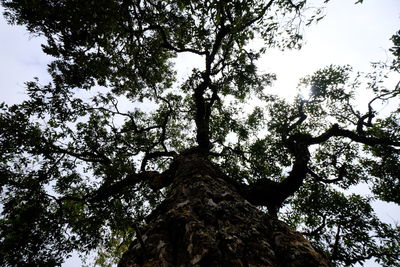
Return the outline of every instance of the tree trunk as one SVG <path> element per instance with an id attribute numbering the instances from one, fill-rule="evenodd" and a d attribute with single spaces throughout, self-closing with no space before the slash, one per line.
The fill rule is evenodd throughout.
<path id="1" fill-rule="evenodd" d="M 217 168 L 207 160 L 195 155 L 184 156 L 176 158 L 173 175 L 174 179 L 165 200 L 150 215 L 148 224 L 131 244 L 128 250 L 121 259 L 119 266 L 220 266 L 315 266 L 330 266 L 322 255 L 315 251 L 308 241 L 300 234 L 292 230 L 284 223 L 262 212 L 239 195 L 233 186 L 228 182 Z"/>

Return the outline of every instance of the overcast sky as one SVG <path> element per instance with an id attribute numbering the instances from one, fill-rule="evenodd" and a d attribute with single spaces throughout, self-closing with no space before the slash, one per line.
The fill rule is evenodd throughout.
<path id="1" fill-rule="evenodd" d="M 370 62 L 385 61 L 390 56 L 387 50 L 392 45 L 389 39 L 396 31 L 400 30 L 400 0 L 364 0 L 363 5 L 354 5 L 355 0 L 331 0 L 326 11 L 327 16 L 316 25 L 307 29 L 305 34 L 306 44 L 301 51 L 287 51 L 283 53 L 275 51 L 268 52 L 262 59 L 259 66 L 264 71 L 277 73 L 278 79 L 273 90 L 283 96 L 292 96 L 296 94 L 296 85 L 299 78 L 311 73 L 319 68 L 332 64 L 351 64 L 355 70 L 368 71 Z M 0 17 L 0 102 L 4 101 L 10 104 L 19 102 L 24 96 L 24 83 L 35 77 L 40 77 L 42 84 L 49 80 L 45 65 L 51 60 L 41 52 L 41 40 L 29 36 L 22 26 L 11 26 L 6 24 L 4 18 Z M 377 212 L 386 219 L 400 220 L 400 209 L 394 205 L 379 205 Z M 178 62 L 183 68 L 188 70 L 196 60 L 181 57 Z M 75 257 L 62 266 L 80 266 L 79 261 Z M 372 263 L 367 266 L 380 266 Z"/>

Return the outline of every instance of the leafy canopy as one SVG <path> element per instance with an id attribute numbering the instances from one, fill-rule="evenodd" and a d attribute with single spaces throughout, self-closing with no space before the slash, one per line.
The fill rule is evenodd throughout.
<path id="1" fill-rule="evenodd" d="M 400 108 L 394 102 L 392 112 L 379 115 L 380 106 L 397 98 L 400 92 L 399 84 L 389 89 L 384 84 L 389 72 L 399 74 L 400 31 L 393 38 L 394 46 L 391 51 L 396 59 L 390 64 L 375 64 L 372 73 L 355 73 L 350 66 L 329 66 L 301 80 L 299 87 L 301 93 L 292 102 L 267 93 L 276 75 L 257 71 L 257 61 L 264 52 L 272 48 L 288 49 L 301 47 L 303 27 L 321 19 L 323 9 L 311 8 L 307 0 L 234 1 L 144 0 L 137 1 L 117 0 L 79 1 L 1 0 L 9 23 L 25 25 L 32 34 L 44 37 L 43 52 L 54 58 L 48 69 L 53 81 L 42 85 L 37 79 L 26 83 L 28 100 L 16 105 L 0 104 L 0 164 L 2 207 L 0 225 L 0 264 L 15 265 L 23 263 L 57 265 L 74 249 L 84 252 L 99 250 L 98 263 L 105 265 L 122 253 L 146 215 L 163 199 L 161 187 L 139 180 L 165 170 L 176 154 L 194 151 L 208 156 L 242 187 L 254 193 L 247 197 L 255 204 L 267 207 L 273 215 L 283 206 L 280 216 L 306 235 L 337 265 L 353 265 L 375 256 L 384 266 L 392 266 L 399 261 L 399 228 L 379 221 L 370 204 L 375 198 L 399 204 L 400 186 Z M 177 77 L 176 60 L 179 55 L 193 55 L 202 59 L 202 64 L 181 81 Z M 375 195 L 368 197 L 343 193 L 347 188 L 367 182 Z M 364 106 L 356 104 L 359 91 L 371 93 L 371 101 Z M 259 49 L 249 46 L 254 39 L 262 39 L 264 45 Z M 264 199 L 268 188 L 279 189 L 270 199 Z"/>

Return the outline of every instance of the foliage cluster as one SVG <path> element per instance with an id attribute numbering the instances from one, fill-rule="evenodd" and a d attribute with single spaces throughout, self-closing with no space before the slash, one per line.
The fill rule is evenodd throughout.
<path id="1" fill-rule="evenodd" d="M 269 208 L 272 214 L 285 205 L 279 216 L 305 234 L 337 265 L 353 265 L 374 257 L 384 266 L 392 266 L 400 260 L 399 227 L 380 222 L 371 207 L 371 201 L 379 199 L 400 204 L 400 130 L 399 83 L 391 88 L 386 87 L 386 75 L 399 75 L 400 66 L 400 31 L 392 37 L 394 61 L 390 64 L 375 64 L 372 73 L 357 73 L 349 66 L 328 66 L 301 80 L 298 95 L 292 102 L 267 93 L 275 78 L 274 74 L 258 73 L 257 60 L 270 48 L 291 49 L 301 47 L 303 27 L 323 18 L 322 9 L 310 8 L 309 1 L 271 0 L 232 1 L 146 0 L 51 1 L 41 0 L 1 0 L 9 23 L 25 25 L 32 34 L 44 37 L 43 52 L 55 58 L 48 68 L 52 83 L 41 85 L 37 79 L 27 83 L 28 100 L 16 105 L 0 104 L 0 187 L 2 207 L 0 223 L 0 265 L 24 264 L 59 265 L 73 249 L 86 252 L 96 249 L 100 251 L 98 261 L 104 265 L 123 250 L 144 218 L 163 198 L 162 190 L 154 190 L 145 182 L 136 180 L 137 175 L 165 171 L 176 154 L 194 151 L 207 155 L 243 187 L 268 183 L 281 189 L 274 200 L 258 199 L 254 201 Z M 175 59 L 182 54 L 194 54 L 202 59 L 203 63 L 181 82 L 176 79 Z M 368 182 L 374 195 L 369 197 L 343 193 L 350 188 Z M 371 95 L 371 100 L 363 107 L 357 103 L 359 92 Z M 381 115 L 377 112 L 388 101 L 394 102 L 392 112 Z M 257 50 L 249 48 L 249 42 L 261 38 L 265 45 Z"/>

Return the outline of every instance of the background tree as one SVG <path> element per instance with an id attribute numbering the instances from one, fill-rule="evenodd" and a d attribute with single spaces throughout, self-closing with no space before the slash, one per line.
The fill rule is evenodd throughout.
<path id="1" fill-rule="evenodd" d="M 399 108 L 395 106 L 392 113 L 381 116 L 377 113 L 379 103 L 398 97 L 399 85 L 388 89 L 382 85 L 387 72 L 398 72 L 399 34 L 393 36 L 395 61 L 391 64 L 375 64 L 375 72 L 367 74 L 355 73 L 347 66 L 329 66 L 302 80 L 302 86 L 311 92 L 299 96 L 292 102 L 267 94 L 265 89 L 274 81 L 274 74 L 258 74 L 256 61 L 269 47 L 292 48 L 300 46 L 302 26 L 322 17 L 320 9 L 310 9 L 304 1 L 232 1 L 228 3 L 187 1 L 59 1 L 1 1 L 11 23 L 25 24 L 32 33 L 44 36 L 48 40 L 42 50 L 56 59 L 48 66 L 53 82 L 43 86 L 36 80 L 27 84 L 29 99 L 18 105 L 2 105 L 1 124 L 1 177 L 3 208 L 0 229 L 2 241 L 3 266 L 29 263 L 56 265 L 75 248 L 84 251 L 100 248 L 100 261 L 120 256 L 135 235 L 142 255 L 148 246 L 141 233 L 151 233 L 155 217 L 184 203 L 177 196 L 186 184 L 197 186 L 195 179 L 182 181 L 177 178 L 187 171 L 181 166 L 192 166 L 200 175 L 202 166 L 214 180 L 205 182 L 213 198 L 190 191 L 192 199 L 217 199 L 225 185 L 211 186 L 220 176 L 239 193 L 230 200 L 237 204 L 245 199 L 255 205 L 267 207 L 270 214 L 281 218 L 304 233 L 333 263 L 350 265 L 372 257 L 379 259 L 383 265 L 392 266 L 399 260 L 399 229 L 379 221 L 369 204 L 370 198 L 343 194 L 341 190 L 364 181 L 373 181 L 373 191 L 380 199 L 399 203 Z M 177 81 L 172 59 L 181 53 L 195 54 L 203 59 L 203 64 L 182 82 Z M 250 223 L 241 217 L 236 224 L 238 231 L 244 225 L 260 225 L 256 211 L 242 211 L 225 207 L 226 214 L 234 221 L 234 211 L 252 215 Z M 375 94 L 364 110 L 357 110 L 354 91 L 358 88 L 370 90 Z M 250 49 L 248 43 L 255 38 L 264 39 L 264 47 L 259 50 Z M 196 253 L 206 265 L 205 255 Z M 289 207 L 278 213 L 282 206 Z M 205 206 L 192 204 L 199 209 Z M 221 206 L 225 199 L 215 204 Z M 270 218 L 268 222 L 280 223 Z"/>

